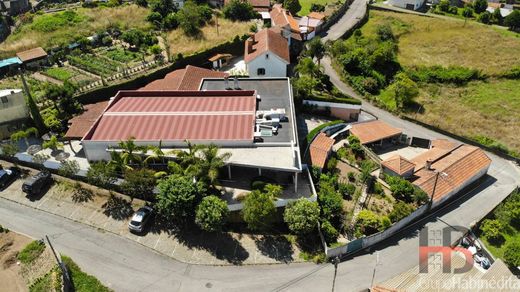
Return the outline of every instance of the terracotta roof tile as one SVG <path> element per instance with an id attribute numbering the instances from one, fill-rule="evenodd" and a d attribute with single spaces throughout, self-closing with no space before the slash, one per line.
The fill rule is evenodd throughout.
<path id="1" fill-rule="evenodd" d="M 263 29 L 255 34 L 251 37 L 245 42 L 245 48 L 244 59 L 247 64 L 259 56 L 267 52 L 271 52 L 275 54 L 283 60 L 290 64 L 289 46 L 288 42 L 282 35 L 270 29 Z"/>
<path id="2" fill-rule="evenodd" d="M 104 101 L 93 104 L 85 105 L 83 113 L 69 120 L 70 125 L 68 130 L 65 135 L 65 137 L 70 138 L 81 138 L 85 136 L 96 121 L 107 107 L 109 101 Z"/>
<path id="3" fill-rule="evenodd" d="M 326 161 L 334 143 L 334 139 L 330 138 L 324 133 L 319 133 L 316 137 L 312 142 L 309 148 L 310 157 L 312 165 L 321 169 L 324 169 Z"/>
<path id="4" fill-rule="evenodd" d="M 235 90 L 233 91 L 120 91 L 94 127 L 84 138 L 85 140 L 108 141 L 118 141 L 134 137 L 138 141 L 154 141 L 158 140 L 173 141 L 183 141 L 187 139 L 195 141 L 228 140 L 253 140 L 253 136 L 256 105 L 256 91 Z"/>
<path id="5" fill-rule="evenodd" d="M 351 133 L 356 136 L 360 139 L 361 144 L 366 144 L 378 141 L 383 139 L 388 138 L 399 135 L 403 132 L 401 130 L 393 127 L 380 120 L 375 120 L 373 121 L 365 122 L 354 124 L 352 126 Z"/>
<path id="6" fill-rule="evenodd" d="M 227 77 L 230 75 L 224 72 L 215 71 L 208 69 L 189 65 L 183 69 L 179 69 L 169 73 L 162 79 L 156 80 L 139 89 L 140 90 L 198 90 L 200 86 L 202 79 L 207 78 L 222 78 Z"/>
<path id="7" fill-rule="evenodd" d="M 480 148 L 464 144 L 458 146 L 453 149 L 449 150 L 441 156 L 432 161 L 431 169 L 427 169 L 423 166 L 415 171 L 414 175 L 418 178 L 412 183 L 421 188 L 430 196 L 432 195 L 435 183 L 434 201 L 446 195 L 459 190 L 478 175 L 487 170 L 491 163 L 491 159 Z M 440 148 L 433 148 L 427 152 L 435 151 Z M 434 156 L 438 156 L 438 153 L 434 153 Z"/>
<path id="8" fill-rule="evenodd" d="M 317 12 L 312 12 L 307 15 L 310 18 L 318 19 L 319 20 L 323 20 L 325 17 L 325 15 L 321 13 Z"/>
<path id="9" fill-rule="evenodd" d="M 272 9 L 270 13 L 271 17 L 271 20 L 275 26 L 279 26 L 283 27 L 289 25 L 289 26 L 293 32 L 300 32 L 299 26 L 297 21 L 293 17 L 291 13 L 285 9 L 283 9 L 281 4 L 275 4 Z"/>
<path id="10" fill-rule="evenodd" d="M 410 170 L 414 170 L 415 166 L 415 164 L 409 160 L 399 155 L 395 155 L 385 160 L 381 163 L 384 167 L 388 168 L 396 173 L 400 175 L 402 175 L 410 171 Z"/>
<path id="11" fill-rule="evenodd" d="M 438 148 L 449 149 L 454 147 L 458 144 L 457 143 L 450 141 L 446 139 L 436 139 L 431 142 L 431 147 L 434 148 Z"/>
<path id="12" fill-rule="evenodd" d="M 23 63 L 28 62 L 44 58 L 48 55 L 47 54 L 43 48 L 39 47 L 16 53 L 16 55 Z"/>
<path id="13" fill-rule="evenodd" d="M 214 55 L 208 59 L 211 63 L 212 62 L 216 61 L 220 59 L 230 58 L 234 57 L 230 54 L 221 54 L 219 53 Z"/>

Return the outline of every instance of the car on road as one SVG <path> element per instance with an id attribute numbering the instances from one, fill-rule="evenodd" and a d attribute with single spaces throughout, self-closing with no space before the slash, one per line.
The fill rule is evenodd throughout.
<path id="1" fill-rule="evenodd" d="M 37 195 L 41 193 L 44 189 L 52 183 L 52 177 L 50 173 L 46 171 L 42 171 L 37 174 L 28 178 L 23 184 L 22 186 L 22 190 L 29 195 Z"/>
<path id="2" fill-rule="evenodd" d="M 133 215 L 128 226 L 130 231 L 137 232 L 139 233 L 144 231 L 145 228 L 153 214 L 153 208 L 152 208 L 148 206 L 146 206 L 139 208 Z"/>
<path id="3" fill-rule="evenodd" d="M 20 172 L 17 168 L 13 167 L 12 167 L 8 169 L 0 169 L 0 190 L 4 190 L 3 189 L 8 187 L 18 176 Z"/>

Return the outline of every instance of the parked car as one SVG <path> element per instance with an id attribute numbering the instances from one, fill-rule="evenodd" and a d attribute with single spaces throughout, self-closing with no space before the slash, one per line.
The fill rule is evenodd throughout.
<path id="1" fill-rule="evenodd" d="M 137 210 L 133 215 L 130 221 L 128 226 L 130 231 L 139 232 L 137 233 L 143 232 L 145 228 L 153 214 L 153 210 L 152 208 L 148 206 L 144 206 Z"/>
<path id="2" fill-rule="evenodd" d="M 49 186 L 52 182 L 52 177 L 50 173 L 46 171 L 42 171 L 37 174 L 29 178 L 24 182 L 22 186 L 22 190 L 29 195 L 35 195 L 40 194 L 45 187 Z"/>
<path id="3" fill-rule="evenodd" d="M 0 169 L 0 190 L 2 190 L 10 185 L 18 176 L 20 172 L 17 168 L 13 167 L 12 167 L 8 169 Z"/>
<path id="4" fill-rule="evenodd" d="M 483 257 L 480 263 L 481 267 L 487 270 L 488 269 L 489 269 L 491 265 L 490 261 L 487 257 Z"/>

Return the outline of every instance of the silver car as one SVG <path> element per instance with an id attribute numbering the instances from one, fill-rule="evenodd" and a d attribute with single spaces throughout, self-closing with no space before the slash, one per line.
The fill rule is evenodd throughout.
<path id="1" fill-rule="evenodd" d="M 130 231 L 139 232 L 143 232 L 153 213 L 153 209 L 152 208 L 148 206 L 144 206 L 137 210 L 133 215 L 130 221 L 128 226 Z"/>

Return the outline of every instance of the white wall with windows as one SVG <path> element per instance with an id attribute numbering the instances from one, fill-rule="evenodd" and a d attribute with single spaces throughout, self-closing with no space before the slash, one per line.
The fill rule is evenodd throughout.
<path id="1" fill-rule="evenodd" d="M 281 58 L 277 55 L 270 52 L 265 53 L 260 55 L 246 64 L 247 70 L 250 77 L 287 77 L 287 68 L 288 62 Z"/>

